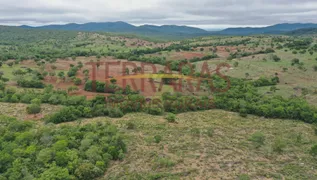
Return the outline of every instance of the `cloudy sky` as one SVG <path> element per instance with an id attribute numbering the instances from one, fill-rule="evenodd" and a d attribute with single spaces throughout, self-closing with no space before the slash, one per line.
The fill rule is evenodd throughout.
<path id="1" fill-rule="evenodd" d="M 93 22 L 124 21 L 135 25 L 148 24 L 154 24 L 158 25 L 167 24 L 185 25 L 198 27 L 208 29 L 219 29 L 228 27 L 245 26 L 262 26 L 276 24 L 276 23 L 309 22 L 317 23 L 317 0 L 0 0 L 0 24 L 5 25 L 19 25 L 23 24 L 37 26 L 37 25 Z"/>

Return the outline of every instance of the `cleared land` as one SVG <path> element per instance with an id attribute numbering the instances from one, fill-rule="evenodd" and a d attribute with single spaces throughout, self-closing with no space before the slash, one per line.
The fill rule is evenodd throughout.
<path id="1" fill-rule="evenodd" d="M 142 113 L 131 114 L 119 119 L 99 118 L 83 120 L 79 122 L 83 124 L 107 121 L 117 125 L 125 137 L 125 140 L 128 146 L 128 152 L 123 161 L 113 163 L 106 173 L 104 179 L 237 179 L 245 177 L 252 179 L 308 179 L 316 179 L 317 175 L 315 159 L 309 153 L 311 146 L 317 143 L 317 139 L 312 125 L 290 120 L 266 119 L 253 116 L 242 118 L 237 114 L 219 110 L 212 110 L 203 112 L 187 113 L 177 115 L 177 123 L 168 123 L 163 117 L 147 115 Z M 263 134 L 264 140 L 260 147 L 252 137 L 257 133 Z"/>

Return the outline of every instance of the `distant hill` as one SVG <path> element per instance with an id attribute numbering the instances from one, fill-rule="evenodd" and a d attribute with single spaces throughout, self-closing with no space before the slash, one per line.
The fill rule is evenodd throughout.
<path id="1" fill-rule="evenodd" d="M 294 30 L 293 34 L 307 33 L 308 29 L 317 28 L 317 24 L 307 23 L 301 23 L 287 24 L 289 23 L 278 24 L 270 26 L 258 28 L 249 27 L 243 28 L 230 28 L 219 31 L 208 31 L 198 28 L 185 26 L 169 25 L 164 25 L 160 26 L 150 25 L 135 26 L 125 22 L 119 21 L 117 22 L 94 22 L 82 24 L 76 24 L 74 23 L 62 25 L 50 25 L 37 27 L 25 26 L 20 26 L 21 28 L 32 29 L 60 30 L 77 31 L 101 32 L 124 33 L 140 35 L 145 36 L 159 37 L 167 39 L 175 39 L 190 38 L 199 36 L 218 35 L 245 35 L 268 34 L 284 34 L 289 33 L 291 36 Z M 302 31 L 297 31 L 302 29 L 306 29 Z"/>
<path id="2" fill-rule="evenodd" d="M 297 36 L 308 35 L 317 34 L 317 28 L 303 28 L 305 29 L 300 29 L 292 31 L 286 33 L 286 35 L 292 35 Z"/>
<path id="3" fill-rule="evenodd" d="M 297 23 L 291 24 L 285 23 L 283 24 L 278 24 L 271 26 L 259 28 L 254 28 L 250 27 L 244 28 L 230 28 L 217 32 L 217 34 L 224 35 L 244 35 L 263 34 L 283 34 L 287 32 L 305 28 L 317 28 L 317 24 L 307 23 Z"/>
<path id="4" fill-rule="evenodd" d="M 204 35 L 208 35 L 209 33 L 208 31 L 201 29 L 192 27 L 184 26 L 169 25 L 157 26 L 151 25 L 135 26 L 125 22 L 117 21 L 119 22 L 108 22 L 94 23 L 96 22 L 81 24 L 77 24 L 73 23 L 64 25 L 50 25 L 37 27 L 25 26 L 19 26 L 22 28 L 42 29 L 57 30 L 65 30 L 80 31 L 103 32 L 127 33 L 152 36 L 177 36 L 192 37 Z"/>

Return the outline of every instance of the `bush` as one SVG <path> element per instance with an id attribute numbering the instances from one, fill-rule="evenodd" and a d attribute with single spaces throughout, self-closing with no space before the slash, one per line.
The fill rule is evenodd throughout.
<path id="1" fill-rule="evenodd" d="M 129 121 L 127 124 L 127 129 L 131 130 L 134 129 L 135 129 L 135 124 L 134 123 Z"/>
<path id="2" fill-rule="evenodd" d="M 124 116 L 124 114 L 121 109 L 117 108 L 110 108 L 109 111 L 109 117 L 116 118 L 120 118 Z"/>
<path id="3" fill-rule="evenodd" d="M 239 111 L 239 115 L 242 117 L 247 117 L 248 113 L 247 115 L 247 109 L 243 108 L 242 107 Z"/>
<path id="4" fill-rule="evenodd" d="M 252 136 L 248 139 L 253 142 L 256 147 L 257 148 L 258 148 L 263 145 L 264 145 L 265 140 L 265 136 L 260 132 L 255 132 L 257 133 L 252 134 Z"/>
<path id="5" fill-rule="evenodd" d="M 163 109 L 158 107 L 148 107 L 146 110 L 147 113 L 153 115 L 161 115 L 163 113 Z"/>
<path id="6" fill-rule="evenodd" d="M 73 81 L 75 85 L 81 85 L 82 81 L 80 78 L 75 78 Z"/>
<path id="7" fill-rule="evenodd" d="M 58 123 L 67 122 L 73 121 L 77 119 L 81 116 L 81 112 L 75 108 L 71 106 L 70 107 L 66 107 L 61 110 L 58 112 L 47 117 L 46 118 L 46 122 Z"/>
<path id="8" fill-rule="evenodd" d="M 273 151 L 278 152 L 276 153 L 281 153 L 283 152 L 285 147 L 286 147 L 286 145 L 285 141 L 279 138 L 280 139 L 276 139 L 273 144 Z"/>
<path id="9" fill-rule="evenodd" d="M 27 113 L 30 114 L 36 114 L 40 113 L 41 109 L 40 105 L 38 104 L 30 104 L 32 105 L 28 105 L 26 109 Z"/>
<path id="10" fill-rule="evenodd" d="M 164 118 L 170 123 L 174 123 L 176 120 L 176 115 L 172 113 L 168 113 L 166 117 Z"/>
<path id="11" fill-rule="evenodd" d="M 272 57 L 273 61 L 278 62 L 282 59 L 276 55 L 273 55 Z"/>
<path id="12" fill-rule="evenodd" d="M 166 158 L 158 158 L 155 160 L 154 167 L 159 168 L 166 168 L 173 167 L 175 164 L 176 163 Z"/>
<path id="13" fill-rule="evenodd" d="M 239 176 L 239 180 L 250 180 L 250 178 L 247 174 L 243 174 Z"/>
<path id="14" fill-rule="evenodd" d="M 310 154 L 313 156 L 317 156 L 317 144 L 314 145 L 314 147 L 313 145 L 310 151 Z"/>
<path id="15" fill-rule="evenodd" d="M 162 138 L 160 135 L 156 135 L 155 137 L 154 135 L 154 139 L 155 143 L 161 143 L 159 142 L 163 139 Z"/>
<path id="16" fill-rule="evenodd" d="M 43 83 L 39 80 L 26 80 L 22 79 L 17 81 L 18 86 L 26 88 L 44 88 L 44 83 Z"/>

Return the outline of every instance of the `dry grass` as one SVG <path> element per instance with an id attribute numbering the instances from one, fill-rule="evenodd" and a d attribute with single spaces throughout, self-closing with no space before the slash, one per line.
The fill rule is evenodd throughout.
<path id="1" fill-rule="evenodd" d="M 21 120 L 33 120 L 40 119 L 46 115 L 53 113 L 57 111 L 61 108 L 61 106 L 57 106 L 46 104 L 42 104 L 41 107 L 42 109 L 40 114 L 34 115 L 28 115 L 26 111 L 27 104 L 17 103 L 19 104 L 11 103 L 5 103 L 1 102 L 0 105 L 0 114 L 12 117 L 14 117 Z"/>
<path id="2" fill-rule="evenodd" d="M 111 121 L 118 126 L 124 135 L 128 146 L 128 152 L 124 160 L 111 164 L 103 179 L 229 179 L 242 179 L 243 175 L 255 179 L 317 179 L 315 159 L 309 154 L 310 148 L 317 140 L 311 125 L 300 122 L 288 120 L 266 119 L 253 116 L 242 118 L 235 113 L 226 112 L 221 110 L 210 110 L 210 111 L 187 113 L 181 114 L 177 116 L 177 123 L 171 124 L 160 116 L 155 116 L 147 115 L 142 113 L 130 114 L 120 119 L 98 118 L 81 121 L 83 123 L 88 123 L 100 121 Z M 256 132 L 261 132 L 265 137 L 264 145 L 257 148 L 249 138 Z M 155 136 L 160 136 L 162 139 L 159 143 L 155 142 Z M 134 124 L 135 129 L 128 129 L 128 123 Z M 279 147 L 282 147 L 282 153 L 275 150 Z M 286 144 L 285 148 L 280 144 Z"/>

